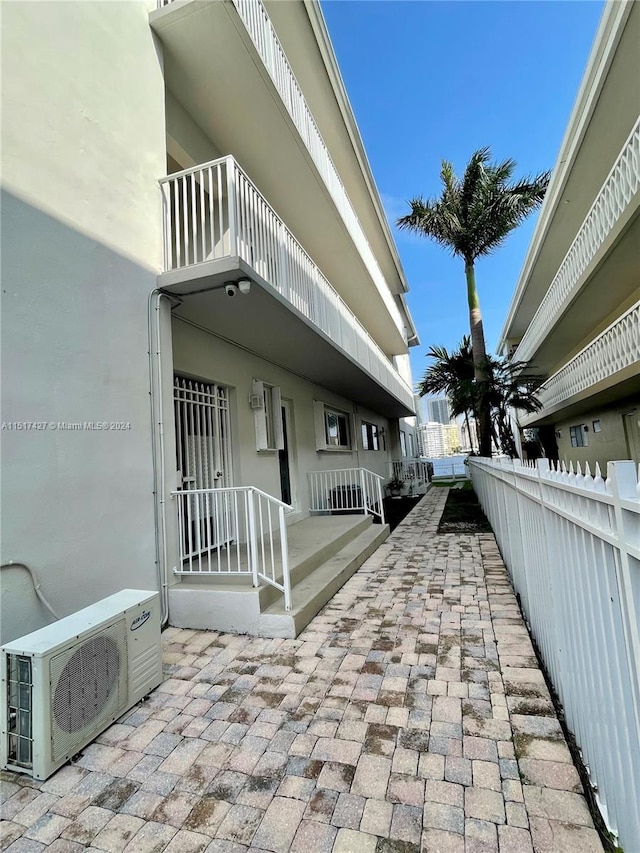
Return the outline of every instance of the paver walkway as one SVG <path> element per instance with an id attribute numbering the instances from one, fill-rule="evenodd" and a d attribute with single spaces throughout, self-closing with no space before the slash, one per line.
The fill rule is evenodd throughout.
<path id="1" fill-rule="evenodd" d="M 168 678 L 151 696 L 103 734 L 78 760 L 42 784 L 4 773 L 3 838 L 7 850 L 70 853 L 82 849 L 134 853 L 182 851 L 340 853 L 499 851 L 503 853 L 589 853 L 602 849 L 492 535 L 434 535 L 448 490 L 434 488 L 294 642 L 172 629 L 163 634 Z"/>

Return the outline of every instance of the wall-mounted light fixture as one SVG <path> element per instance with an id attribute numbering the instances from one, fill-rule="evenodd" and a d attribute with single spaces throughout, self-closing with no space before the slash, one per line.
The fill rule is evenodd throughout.
<path id="1" fill-rule="evenodd" d="M 251 287 L 251 280 L 246 278 L 238 280 L 238 288 L 241 294 L 245 295 L 249 294 Z"/>

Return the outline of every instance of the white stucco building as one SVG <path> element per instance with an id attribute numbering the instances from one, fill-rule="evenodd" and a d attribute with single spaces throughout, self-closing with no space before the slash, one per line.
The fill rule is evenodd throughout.
<path id="1" fill-rule="evenodd" d="M 61 617 L 124 587 L 161 588 L 166 618 L 174 624 L 280 634 L 295 631 L 385 536 L 387 527 L 369 524 L 381 511 L 382 486 L 392 466 L 414 446 L 414 400 L 407 347 L 418 341 L 405 301 L 407 285 L 317 1 L 265 2 L 257 0 L 168 2 L 4 4 L 2 33 L 3 528 L 1 561 L 30 568 L 52 610 Z M 28 570 L 18 566 L 2 569 L 2 639 L 19 636 L 52 620 L 36 594 Z M 296 583 L 314 571 L 325 573 L 305 599 Z M 293 591 L 290 611 L 281 593 L 288 567 Z"/>
<path id="2" fill-rule="evenodd" d="M 626 0 L 607 2 L 548 189 L 501 336 L 500 347 L 516 360 L 532 363 L 534 371 L 548 376 L 540 391 L 541 411 L 520 419 L 521 427 L 538 427 L 548 456 L 557 453 L 562 460 L 604 466 L 611 460 L 633 459 L 640 463 L 640 140 L 640 5 Z"/>

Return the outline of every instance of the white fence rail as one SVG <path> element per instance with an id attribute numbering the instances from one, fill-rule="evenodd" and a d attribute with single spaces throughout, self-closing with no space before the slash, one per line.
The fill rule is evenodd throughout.
<path id="1" fill-rule="evenodd" d="M 427 485 L 430 480 L 428 465 L 427 461 L 417 460 L 396 460 L 391 463 L 391 477 L 405 482 L 407 486 L 416 488 Z"/>
<path id="2" fill-rule="evenodd" d="M 256 588 L 261 580 L 280 590 L 284 595 L 286 609 L 291 609 L 291 592 L 286 524 L 285 515 L 292 507 L 254 487 L 229 487 L 231 488 L 182 490 L 171 492 L 177 503 L 179 546 L 179 566 L 173 571 L 180 575 L 249 576 Z"/>
<path id="3" fill-rule="evenodd" d="M 544 383 L 536 393 L 543 406 L 543 412 L 521 417 L 521 424 L 534 422 L 548 412 L 581 392 L 627 368 L 640 363 L 640 300 L 629 309 Z"/>
<path id="4" fill-rule="evenodd" d="M 513 356 L 514 361 L 530 361 L 545 338 L 575 297 L 583 280 L 583 276 L 597 252 L 638 192 L 640 185 L 640 117 L 633 128 L 618 157 L 569 249 Z"/>
<path id="5" fill-rule="evenodd" d="M 411 388 L 285 225 L 232 157 L 228 156 L 160 179 L 163 198 L 165 270 L 169 271 L 229 256 L 239 256 L 246 262 L 297 311 L 309 320 L 358 363 L 397 398 L 413 410 L 413 394 Z"/>
<path id="6" fill-rule="evenodd" d="M 433 460 L 434 470 L 433 479 L 444 478 L 468 477 L 468 471 L 463 460 L 448 461 L 447 459 L 438 459 Z"/>
<path id="7" fill-rule="evenodd" d="M 468 461 L 474 488 L 491 525 L 549 675 L 564 707 L 567 723 L 579 746 L 606 823 L 625 850 L 640 850 L 640 613 L 640 494 L 635 462 L 609 462 L 607 481 L 603 480 L 597 467 L 593 477 L 588 469 L 551 469 L 546 459 L 530 467 L 518 461 L 472 458 Z"/>
<path id="8" fill-rule="evenodd" d="M 371 514 L 384 523 L 384 514 L 382 484 L 384 478 L 364 468 L 349 468 L 324 471 L 309 472 L 310 513 L 356 513 Z"/>

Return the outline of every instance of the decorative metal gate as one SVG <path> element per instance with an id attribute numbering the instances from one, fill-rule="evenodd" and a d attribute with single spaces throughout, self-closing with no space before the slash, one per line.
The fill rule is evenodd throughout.
<path id="1" fill-rule="evenodd" d="M 232 469 L 228 395 L 227 389 L 221 386 L 198 382 L 176 376 L 174 382 L 174 399 L 177 463 L 181 488 L 185 490 L 200 490 L 223 489 L 232 485 Z M 236 521 L 224 494 L 205 493 L 190 496 L 182 509 L 188 521 L 185 530 L 184 557 L 193 556 L 211 548 L 219 548 L 236 538 Z"/>

